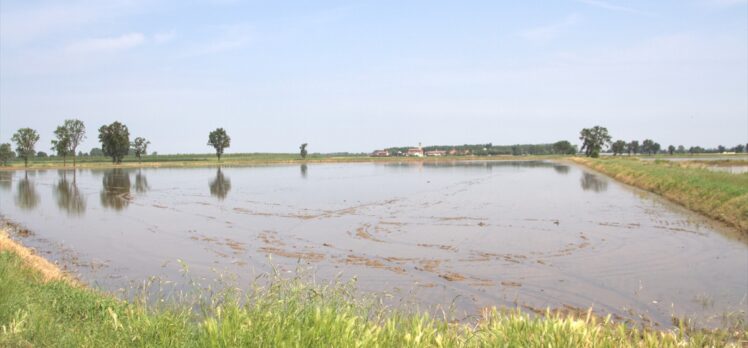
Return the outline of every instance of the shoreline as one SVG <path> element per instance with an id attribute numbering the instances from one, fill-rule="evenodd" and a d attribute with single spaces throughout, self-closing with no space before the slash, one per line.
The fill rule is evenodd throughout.
<path id="1" fill-rule="evenodd" d="M 617 163 L 605 162 L 609 159 L 594 159 L 578 157 L 572 157 L 564 159 L 570 162 L 595 171 L 616 181 L 657 195 L 692 212 L 696 213 L 716 222 L 724 224 L 738 233 L 742 237 L 748 236 L 748 194 L 728 197 L 726 201 L 715 203 L 707 200 L 707 195 L 713 193 L 712 187 L 700 187 L 695 184 L 687 184 L 683 187 L 673 186 L 670 181 L 671 177 L 665 175 L 645 172 L 638 168 L 632 168 L 623 166 L 612 168 Z M 678 171 L 700 170 L 704 168 L 691 166 L 687 163 L 667 162 L 667 169 L 672 171 L 666 174 L 674 175 Z M 656 162 L 644 161 L 623 157 L 615 160 L 644 165 L 657 166 Z M 715 183 L 707 181 L 708 185 Z M 710 175 L 721 175 L 713 173 Z"/>
<path id="2" fill-rule="evenodd" d="M 0 252 L 7 251 L 15 254 L 22 259 L 26 266 L 38 272 L 41 276 L 43 282 L 62 281 L 69 285 L 77 287 L 83 287 L 82 283 L 77 279 L 68 273 L 62 270 L 57 264 L 53 263 L 44 257 L 37 254 L 35 249 L 25 246 L 11 236 L 19 234 L 21 227 L 5 220 L 3 226 L 0 226 Z"/>

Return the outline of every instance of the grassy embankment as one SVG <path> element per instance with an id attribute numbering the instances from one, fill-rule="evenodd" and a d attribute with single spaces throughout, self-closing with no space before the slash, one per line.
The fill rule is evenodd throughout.
<path id="1" fill-rule="evenodd" d="M 123 346 L 161 347 L 294 346 L 327 347 L 420 347 L 461 346 L 562 347 L 667 347 L 740 346 L 748 340 L 746 330 L 710 332 L 690 331 L 686 328 L 665 332 L 633 329 L 591 316 L 576 318 L 552 315 L 541 318 L 515 312 L 486 311 L 484 316 L 473 325 L 452 323 L 422 314 L 410 314 L 378 306 L 370 299 L 362 299 L 350 284 L 320 286 L 298 279 L 273 279 L 264 286 L 242 295 L 228 292 L 219 294 L 187 296 L 175 301 L 168 300 L 156 306 L 140 301 L 129 303 L 73 283 L 58 274 L 45 275 L 33 267 L 40 261 L 27 253 L 19 254 L 19 248 L 7 247 L 12 241 L 6 238 L 0 240 L 0 346 L 118 347 Z"/>
<path id="2" fill-rule="evenodd" d="M 748 174 L 733 174 L 708 170 L 703 165 L 724 165 L 728 162 L 713 163 L 709 161 L 684 162 L 664 161 L 645 161 L 627 158 L 604 158 L 599 159 L 581 158 L 572 158 L 571 160 L 601 172 L 627 184 L 661 195 L 674 202 L 735 227 L 744 233 L 748 233 Z M 743 160 L 731 164 L 743 164 Z"/>

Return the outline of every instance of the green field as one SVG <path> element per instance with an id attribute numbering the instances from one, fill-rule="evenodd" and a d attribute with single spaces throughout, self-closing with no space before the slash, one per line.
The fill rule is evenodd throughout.
<path id="1" fill-rule="evenodd" d="M 198 291 L 148 305 L 143 301 L 125 302 L 108 295 L 63 281 L 43 281 L 40 273 L 28 267 L 20 257 L 9 251 L 1 251 L 0 256 L 0 331 L 0 347 L 217 347 L 250 346 L 279 347 L 471 347 L 493 346 L 526 347 L 667 347 L 740 346 L 748 337 L 746 330 L 703 332 L 691 331 L 684 325 L 673 331 L 640 330 L 586 315 L 577 318 L 548 313 L 545 317 L 530 316 L 517 311 L 486 310 L 481 318 L 472 323 L 458 323 L 435 318 L 416 312 L 408 313 L 377 305 L 376 299 L 358 294 L 353 284 L 314 285 L 305 279 L 286 279 L 270 276 L 266 285 L 247 293 Z"/>
<path id="2" fill-rule="evenodd" d="M 599 159 L 579 158 L 572 158 L 574 162 L 583 164 L 623 182 L 663 196 L 694 211 L 724 222 L 737 228 L 744 233 L 748 233 L 748 174 L 733 174 L 722 172 L 717 172 L 707 169 L 705 165 L 727 164 L 731 162 L 701 161 L 689 161 L 681 162 L 657 160 L 653 161 L 645 161 L 634 158 L 603 158 Z M 731 164 L 743 164 L 745 160 L 737 160 Z"/>

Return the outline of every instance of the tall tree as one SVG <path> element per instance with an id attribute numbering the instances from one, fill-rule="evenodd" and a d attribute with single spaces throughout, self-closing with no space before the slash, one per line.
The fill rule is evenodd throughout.
<path id="1" fill-rule="evenodd" d="M 654 150 L 654 146 L 655 142 L 653 140 L 649 139 L 645 139 L 642 143 L 641 148 L 641 152 L 644 153 L 650 154 L 656 153 Z"/>
<path id="2" fill-rule="evenodd" d="M 639 153 L 640 149 L 640 146 L 638 141 L 636 140 L 634 140 L 627 144 L 628 155 L 629 154 L 630 155 Z"/>
<path id="3" fill-rule="evenodd" d="M 300 155 L 302 159 L 305 159 L 307 155 L 307 150 L 306 148 L 308 144 L 306 143 L 302 143 L 300 147 Z"/>
<path id="4" fill-rule="evenodd" d="M 618 140 L 611 145 L 611 149 L 613 152 L 614 156 L 616 155 L 623 154 L 626 148 L 627 144 L 624 140 Z"/>
<path id="5" fill-rule="evenodd" d="M 583 143 L 581 150 L 584 151 L 587 157 L 598 157 L 602 147 L 611 143 L 611 137 L 608 132 L 607 128 L 599 126 L 595 126 L 592 128 L 584 128 L 580 133 L 580 139 Z"/>
<path id="6" fill-rule="evenodd" d="M 128 154 L 130 145 L 129 136 L 129 131 L 126 125 L 119 122 L 115 122 L 109 125 L 104 125 L 99 128 L 99 141 L 101 142 L 104 155 L 111 157 L 113 162 L 117 164 L 121 163 L 123 157 Z"/>
<path id="7" fill-rule="evenodd" d="M 76 165 L 76 153 L 77 149 L 80 144 L 86 137 L 86 130 L 85 126 L 83 122 L 77 119 L 69 119 L 64 122 L 63 126 L 67 133 L 69 141 L 68 144 L 69 148 L 69 152 L 73 157 L 73 162 L 74 168 Z"/>
<path id="8" fill-rule="evenodd" d="M 676 149 L 674 145 L 669 145 L 668 147 L 668 151 L 669 155 L 673 155 Z"/>
<path id="9" fill-rule="evenodd" d="M 4 144 L 0 144 L 0 162 L 3 166 L 7 166 L 10 160 L 11 160 L 15 157 L 15 153 L 12 150 L 11 144 L 7 143 L 2 143 Z"/>
<path id="10" fill-rule="evenodd" d="M 20 128 L 12 137 L 12 141 L 16 143 L 16 151 L 19 157 L 21 157 L 24 159 L 24 163 L 27 168 L 28 165 L 28 158 L 32 157 L 36 154 L 35 149 L 35 143 L 39 140 L 39 136 L 37 132 L 30 128 Z"/>
<path id="11" fill-rule="evenodd" d="M 217 129 L 209 133 L 209 140 L 207 145 L 214 147 L 219 163 L 220 161 L 225 149 L 226 148 L 230 147 L 230 143 L 231 139 L 223 128 L 217 128 Z"/>
<path id="12" fill-rule="evenodd" d="M 141 156 L 147 154 L 147 147 L 150 143 L 149 141 L 142 137 L 136 137 L 132 144 L 131 145 L 134 151 L 135 156 L 137 157 L 139 162 L 141 161 Z"/>
<path id="13" fill-rule="evenodd" d="M 58 126 L 54 132 L 56 138 L 51 141 L 52 145 L 51 150 L 58 156 L 63 157 L 63 166 L 67 165 L 66 164 L 66 158 L 69 153 L 70 149 L 70 137 L 67 129 L 63 126 Z"/>

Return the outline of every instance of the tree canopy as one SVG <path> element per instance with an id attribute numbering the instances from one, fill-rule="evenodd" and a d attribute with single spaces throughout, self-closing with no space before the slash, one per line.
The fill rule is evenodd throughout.
<path id="1" fill-rule="evenodd" d="M 223 128 L 217 128 L 217 129 L 209 133 L 209 140 L 207 145 L 214 147 L 217 157 L 220 162 L 221 157 L 224 152 L 225 148 L 230 147 L 230 143 L 231 139 Z"/>
<path id="2" fill-rule="evenodd" d="M 307 150 L 306 148 L 308 144 L 306 143 L 302 143 L 300 147 L 300 155 L 302 159 L 305 159 L 307 155 Z"/>
<path id="3" fill-rule="evenodd" d="M 109 125 L 104 125 L 99 128 L 99 141 L 101 142 L 103 154 L 112 158 L 113 163 L 121 163 L 123 157 L 127 155 L 130 147 L 129 132 L 127 126 L 119 122 L 115 122 Z"/>
<path id="4" fill-rule="evenodd" d="M 4 144 L 0 144 L 0 164 L 1 162 L 3 166 L 8 165 L 9 161 L 10 161 L 15 158 L 15 154 L 12 150 L 11 144 L 7 143 L 2 143 Z"/>
<path id="5" fill-rule="evenodd" d="M 610 144 L 611 140 L 611 137 L 608 132 L 607 128 L 599 126 L 595 126 L 592 128 L 584 128 L 580 133 L 580 139 L 583 143 L 581 150 L 584 151 L 587 157 L 599 157 L 599 154 L 604 146 Z"/>
<path id="6" fill-rule="evenodd" d="M 136 137 L 132 144 L 131 145 L 133 149 L 135 155 L 138 159 L 139 161 L 141 160 L 141 156 L 147 154 L 147 148 L 150 143 L 149 141 L 142 137 Z"/>
<path id="7" fill-rule="evenodd" d="M 35 143 L 39 140 L 39 136 L 37 132 L 30 128 L 20 128 L 12 137 L 12 141 L 16 143 L 16 151 L 19 157 L 23 158 L 25 166 L 28 166 L 28 158 L 36 155 L 35 148 Z"/>

